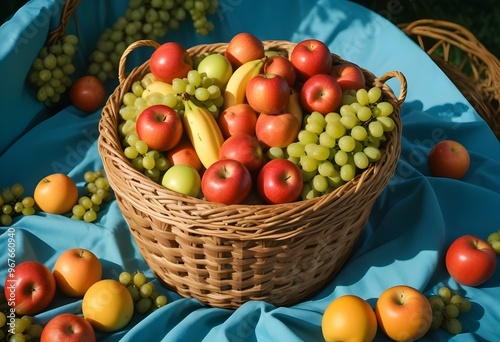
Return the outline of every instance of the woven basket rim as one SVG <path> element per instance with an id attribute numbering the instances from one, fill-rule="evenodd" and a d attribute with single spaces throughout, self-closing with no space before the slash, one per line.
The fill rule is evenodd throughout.
<path id="1" fill-rule="evenodd" d="M 404 23 L 397 25 L 406 35 L 415 39 L 418 44 L 435 62 L 458 88 L 489 126 L 496 136 L 500 140 L 500 61 L 477 38 L 471 31 L 459 24 L 445 20 L 425 19 L 420 19 L 409 23 Z M 452 48 L 460 50 L 464 55 L 459 64 L 451 63 L 450 58 L 453 53 Z M 463 71 L 465 67 L 470 67 L 472 75 L 468 74 Z M 442 47 L 443 56 L 438 55 L 434 52 Z"/>
<path id="2" fill-rule="evenodd" d="M 223 207 L 239 209 L 249 206 L 259 207 L 263 209 L 273 207 L 288 207 L 289 210 L 296 210 L 297 205 L 309 206 L 313 203 L 322 202 L 334 197 L 338 197 L 350 192 L 345 190 L 352 190 L 356 191 L 365 179 L 369 177 L 372 173 L 376 174 L 378 161 L 363 172 L 357 175 L 354 179 L 334 190 L 332 193 L 323 195 L 313 199 L 305 200 L 299 200 L 291 203 L 275 204 L 234 204 L 228 205 L 212 202 L 181 194 L 176 193 L 159 185 L 136 171 L 138 176 L 167 192 L 174 194 L 184 201 L 196 204 L 208 204 L 209 207 Z M 392 95 L 394 104 L 400 109 L 407 95 L 407 82 L 404 74 L 398 71 L 393 71 L 387 72 L 380 77 L 376 77 L 369 71 L 360 67 L 367 77 L 373 78 L 373 84 L 383 87 L 385 95 Z M 156 48 L 160 46 L 158 42 L 151 40 L 139 40 L 128 46 L 124 52 L 120 61 L 119 68 L 119 88 L 123 86 L 129 76 L 140 68 L 148 69 L 149 64 L 149 60 L 145 61 L 142 65 L 133 69 L 130 73 L 126 74 L 125 69 L 127 56 L 133 51 L 140 47 L 151 47 Z M 223 42 L 208 44 L 201 44 L 190 47 L 186 50 L 192 54 L 203 52 L 208 46 L 212 53 L 224 50 L 228 43 Z M 266 49 L 275 48 L 290 49 L 297 44 L 284 40 L 264 40 L 263 43 Z M 392 89 L 385 83 L 392 78 L 398 79 L 400 86 L 399 96 L 396 98 Z M 356 64 L 345 60 L 337 54 L 332 53 L 332 56 L 347 63 Z M 112 104 L 106 103 L 106 107 Z M 308 204 L 301 203 L 306 201 Z"/>

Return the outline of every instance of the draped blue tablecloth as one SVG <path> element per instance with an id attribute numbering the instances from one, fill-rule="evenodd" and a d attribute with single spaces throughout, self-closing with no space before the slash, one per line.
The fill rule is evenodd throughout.
<path id="1" fill-rule="evenodd" d="M 197 35 L 188 21 L 158 41 L 176 41 L 187 47 L 202 43 L 227 42 L 234 34 L 244 31 L 252 33 L 263 40 L 283 39 L 295 42 L 312 37 L 324 41 L 334 53 L 363 67 L 378 76 L 393 70 L 402 71 L 408 80 L 408 94 L 401 112 L 403 124 L 402 151 L 395 175 L 374 206 L 370 219 L 343 270 L 318 294 L 291 307 L 275 307 L 264 302 L 248 302 L 236 310 L 206 307 L 193 299 L 186 299 L 155 284 L 169 298 L 169 304 L 146 317 L 138 315 L 123 330 L 110 334 L 98 333 L 98 340 L 106 341 L 322 341 L 321 326 L 322 313 L 332 300 L 343 294 L 356 294 L 373 305 L 384 289 L 399 284 L 410 285 L 429 295 L 437 292 L 439 286 L 449 286 L 472 301 L 472 311 L 460 317 L 464 333 L 453 337 L 441 329 L 426 335 L 422 341 L 493 341 L 499 338 L 500 271 L 496 270 L 492 278 L 479 287 L 462 287 L 451 279 L 444 266 L 444 255 L 449 244 L 458 236 L 470 234 L 483 238 L 500 228 L 500 144 L 488 127 L 457 89 L 424 52 L 389 21 L 390 17 L 408 9 L 398 3 L 377 14 L 349 1 L 267 1 L 221 0 L 219 12 L 212 16 L 216 29 L 205 38 Z M 82 190 L 84 171 L 103 168 L 97 150 L 99 110 L 87 116 L 70 105 L 55 113 L 48 112 L 35 98 L 25 78 L 33 60 L 44 43 L 48 32 L 58 25 L 63 2 L 56 0 L 38 0 L 29 2 L 0 28 L 0 74 L 3 80 L 0 86 L 0 187 L 22 182 L 28 195 L 42 177 L 55 172 L 63 172 L 72 177 Z M 104 278 L 116 278 L 121 270 L 141 270 L 152 277 L 131 236 L 115 200 L 104 207 L 97 221 L 91 224 L 73 220 L 66 216 L 40 213 L 15 219 L 12 225 L 16 231 L 16 261 L 37 260 L 52 268 L 59 254 L 69 248 L 80 247 L 92 250 L 102 261 Z M 85 65 L 103 29 L 112 25 L 126 8 L 126 1 L 85 0 L 77 8 L 78 30 L 73 19 L 67 27 L 67 33 L 77 33 L 81 39 L 75 59 L 78 73 L 85 73 Z M 465 145 L 471 154 L 471 168 L 462 181 L 430 177 L 426 164 L 426 156 L 433 145 L 442 139 L 454 139 Z M 42 323 L 63 312 L 81 313 L 81 302 L 58 294 L 49 308 L 35 317 Z M 0 227 L 0 279 L 5 279 L 7 272 L 7 227 Z M 127 61 L 132 66 L 138 66 L 152 52 L 145 48 Z M 400 84 L 394 79 L 388 83 L 399 94 Z M 107 84 L 109 94 L 115 88 L 116 79 Z M 388 340 L 379 330 L 376 341 Z"/>

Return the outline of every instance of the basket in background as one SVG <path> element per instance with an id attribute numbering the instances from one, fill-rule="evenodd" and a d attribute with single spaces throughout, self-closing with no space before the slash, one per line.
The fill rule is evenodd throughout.
<path id="1" fill-rule="evenodd" d="M 135 81 L 140 80 L 149 70 L 149 60 L 125 74 L 126 56 L 143 45 L 157 47 L 157 43 L 150 41 L 137 41 L 129 46 L 121 58 L 119 72 L 119 85 L 111 95 L 103 109 L 99 127 L 100 134 L 98 147 L 107 177 L 114 190 L 118 204 L 142 255 L 157 278 L 167 287 L 185 297 L 192 297 L 207 305 L 225 308 L 236 308 L 249 300 L 262 300 L 278 306 L 287 306 L 298 302 L 317 292 L 339 272 L 347 260 L 355 243 L 367 222 L 374 202 L 393 176 L 400 153 L 401 131 L 400 108 L 406 96 L 406 80 L 400 72 L 390 72 L 378 78 L 363 68 L 368 86 L 382 86 L 384 99 L 393 104 L 395 128 L 389 135 L 381 159 L 351 181 L 329 194 L 313 199 L 274 205 L 252 204 L 224 205 L 182 195 L 169 190 L 154 182 L 135 169 L 123 153 L 118 130 L 120 120 L 119 111 L 124 95 Z M 194 46 L 187 50 L 193 55 L 204 53 L 224 53 L 227 43 Z M 286 41 L 264 41 L 265 48 L 290 52 L 296 44 Z M 401 88 L 397 98 L 385 82 L 394 77 L 400 82 Z M 345 62 L 338 56 L 332 55 L 334 62 Z"/>
<path id="2" fill-rule="evenodd" d="M 423 19 L 408 23 L 398 25 L 407 35 L 415 40 L 425 52 L 426 51 L 457 87 L 490 127 L 496 136 L 500 139 L 500 62 L 470 31 L 458 24 L 442 20 Z"/>

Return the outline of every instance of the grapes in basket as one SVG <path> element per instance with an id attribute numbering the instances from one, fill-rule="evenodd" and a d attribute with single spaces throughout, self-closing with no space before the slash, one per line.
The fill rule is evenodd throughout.
<path id="1" fill-rule="evenodd" d="M 236 35 L 226 44 L 202 45 L 187 49 L 176 43 L 170 42 L 158 46 L 151 56 L 148 69 L 135 75 L 121 100 L 119 130 L 124 155 L 136 169 L 155 182 L 171 190 L 209 201 L 227 204 L 277 204 L 311 199 L 330 193 L 353 179 L 382 158 L 386 141 L 398 123 L 392 118 L 396 108 L 382 87 L 369 84 L 364 69 L 335 55 L 320 40 L 310 39 L 282 47 L 279 42 L 262 41 L 247 32 Z M 135 48 L 146 42 L 137 41 Z M 183 165 L 184 171 L 179 171 L 178 165 Z"/>

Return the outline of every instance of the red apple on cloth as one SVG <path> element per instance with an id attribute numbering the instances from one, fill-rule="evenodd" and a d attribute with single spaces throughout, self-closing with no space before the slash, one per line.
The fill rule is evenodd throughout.
<path id="1" fill-rule="evenodd" d="M 483 284 L 492 276 L 495 271 L 497 258 L 496 253 L 492 246 L 486 241 L 480 238 L 470 235 L 465 235 L 454 240 L 447 250 L 445 262 L 449 275 L 458 283 L 467 286 L 477 286 Z"/>
<path id="2" fill-rule="evenodd" d="M 186 77 L 188 71 L 192 69 L 193 65 L 192 58 L 183 46 L 175 42 L 166 42 L 158 47 L 152 54 L 149 61 L 149 65 L 151 72 L 156 79 L 170 84 L 174 78 L 181 78 Z"/>
<path id="3" fill-rule="evenodd" d="M 273 159 L 264 164 L 259 173 L 257 180 L 257 190 L 262 199 L 268 203 L 275 204 L 286 203 L 293 202 L 298 199 L 302 191 L 303 185 L 303 181 L 302 174 L 298 166 L 292 162 L 286 159 Z"/>
<path id="4" fill-rule="evenodd" d="M 275 114 L 282 112 L 287 106 L 290 96 L 290 89 L 286 80 L 282 76 L 273 74 L 260 74 L 253 77 L 249 82 L 246 89 L 246 98 L 249 105 L 258 113 Z"/>
<path id="5" fill-rule="evenodd" d="M 240 134 L 244 134 L 255 135 L 255 127 L 257 120 L 257 113 L 248 103 L 242 103 L 233 105 L 227 108 L 219 115 L 218 124 L 222 133 L 224 138 L 226 139 L 233 135 Z"/>
<path id="6" fill-rule="evenodd" d="M 258 115 L 255 131 L 256 129 L 256 136 L 259 141 L 265 148 L 276 147 L 284 148 L 296 139 L 297 135 L 301 128 L 301 125 L 294 114 L 290 112 L 285 112 L 280 114 L 266 114 L 262 113 Z"/>
<path id="7" fill-rule="evenodd" d="M 244 201 L 251 191 L 252 185 L 252 178 L 250 173 L 246 167 L 237 160 L 229 159 L 221 159 L 209 166 L 203 175 L 201 183 L 202 193 L 208 201 L 226 204 L 238 204 Z"/>
<path id="8" fill-rule="evenodd" d="M 219 159 L 232 159 L 241 162 L 248 170 L 251 173 L 259 170 L 263 164 L 264 157 L 261 145 L 256 136 L 245 134 L 238 134 L 230 137 L 224 141 L 220 148 L 219 155 Z"/>
<path id="9" fill-rule="evenodd" d="M 95 342 L 96 340 L 95 332 L 89 321 L 82 317 L 71 313 L 63 313 L 53 318 L 44 326 L 40 338 L 40 342 L 52 342 L 56 341 L 65 342 Z"/>
<path id="10" fill-rule="evenodd" d="M 143 141 L 148 145 L 150 149 L 154 149 L 160 151 L 165 151 L 174 147 L 181 139 L 183 132 L 183 128 L 182 121 L 177 112 L 173 109 L 165 105 L 159 104 L 145 108 L 138 117 L 136 123 L 136 129 L 139 139 Z"/>
<path id="11" fill-rule="evenodd" d="M 289 59 L 281 55 L 275 55 L 267 58 L 264 64 L 263 69 L 264 73 L 269 74 L 274 74 L 282 76 L 286 80 L 289 87 L 293 87 L 295 83 L 296 79 L 296 73 L 295 68 Z"/>
<path id="12" fill-rule="evenodd" d="M 455 179 L 460 179 L 464 177 L 468 170 L 470 165 L 470 157 L 466 148 L 458 142 L 453 140 L 444 140 L 437 143 L 430 151 L 427 160 L 427 165 L 432 176 L 452 178 Z"/>
<path id="13" fill-rule="evenodd" d="M 306 39 L 296 44 L 290 55 L 290 60 L 296 70 L 298 80 L 304 81 L 317 74 L 328 74 L 332 65 L 332 58 L 331 53 L 327 45 L 319 40 L 313 39 Z"/>
<path id="14" fill-rule="evenodd" d="M 264 58 L 265 54 L 264 46 L 261 40 L 252 34 L 247 32 L 243 32 L 233 36 L 229 42 L 224 54 L 231 64 L 234 70 L 246 62 L 262 58 Z"/>
<path id="15" fill-rule="evenodd" d="M 317 111 L 324 115 L 328 114 L 328 113 L 337 111 L 342 99 L 342 90 L 337 81 L 332 76 L 325 74 L 317 74 L 307 79 L 301 88 L 300 99 L 302 105 L 305 110 L 310 113 L 314 111 Z"/>
<path id="16" fill-rule="evenodd" d="M 343 63 L 341 64 L 333 65 L 330 71 L 330 75 L 335 78 L 337 82 L 343 91 L 348 90 L 357 90 L 364 87 L 366 82 L 364 74 L 360 67 L 352 63 Z"/>
<path id="17" fill-rule="evenodd" d="M 4 285 L 4 293 L 10 307 L 15 309 L 17 315 L 34 315 L 44 310 L 51 302 L 54 297 L 56 290 L 56 283 L 53 275 L 49 268 L 40 262 L 32 261 L 25 261 L 17 265 L 8 275 Z"/>

